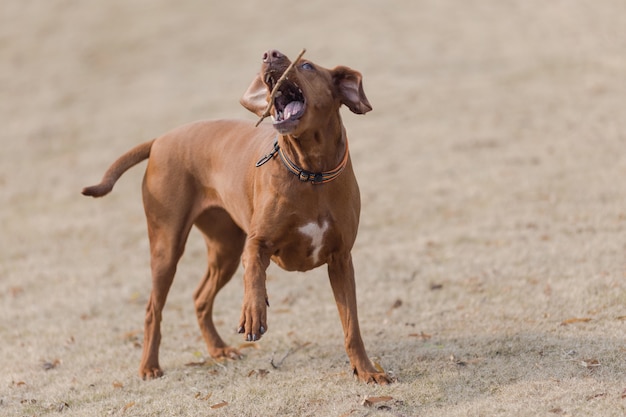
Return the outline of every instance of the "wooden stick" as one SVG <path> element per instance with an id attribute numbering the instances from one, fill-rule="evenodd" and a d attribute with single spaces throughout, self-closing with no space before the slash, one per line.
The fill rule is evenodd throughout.
<path id="1" fill-rule="evenodd" d="M 298 62 L 303 55 L 307 50 L 303 48 L 297 57 L 287 68 L 278 80 L 271 93 L 269 99 L 268 105 L 261 117 L 258 121 L 255 126 L 256 127 L 267 117 L 270 115 L 271 108 L 273 107 L 274 98 L 278 92 L 278 90 L 281 85 L 287 77 L 288 74 Z"/>

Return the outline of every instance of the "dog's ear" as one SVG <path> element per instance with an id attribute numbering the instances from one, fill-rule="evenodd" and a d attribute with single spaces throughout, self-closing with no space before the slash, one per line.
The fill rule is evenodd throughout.
<path id="1" fill-rule="evenodd" d="M 342 103 L 346 105 L 353 113 L 360 114 L 364 114 L 372 110 L 372 108 L 364 92 L 362 84 L 362 76 L 359 72 L 344 66 L 339 66 L 332 70 L 333 77 L 336 88 Z"/>
<path id="2" fill-rule="evenodd" d="M 257 75 L 252 82 L 240 100 L 240 102 L 245 108 L 259 116 L 262 116 L 267 106 L 268 90 L 267 86 L 262 80 L 260 75 Z"/>

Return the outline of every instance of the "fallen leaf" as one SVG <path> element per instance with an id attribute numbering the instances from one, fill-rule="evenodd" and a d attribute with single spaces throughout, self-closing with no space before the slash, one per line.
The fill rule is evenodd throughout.
<path id="1" fill-rule="evenodd" d="M 135 405 L 135 403 L 136 402 L 132 401 L 128 403 L 122 408 L 122 411 L 123 413 L 127 411 L 129 409 Z"/>
<path id="2" fill-rule="evenodd" d="M 115 389 L 119 389 L 123 388 L 124 384 L 118 381 L 114 381 L 112 384 L 113 388 Z"/>
<path id="3" fill-rule="evenodd" d="M 619 316 L 615 319 L 622 321 L 626 320 L 626 315 L 622 315 L 624 316 Z"/>
<path id="4" fill-rule="evenodd" d="M 257 370 L 253 370 L 249 372 L 247 376 L 250 377 L 254 376 L 255 375 L 260 378 L 264 378 L 266 376 L 270 373 L 268 370 L 264 369 L 259 369 Z"/>
<path id="5" fill-rule="evenodd" d="M 23 287 L 15 286 L 9 288 L 9 293 L 10 293 L 12 297 L 16 297 L 23 293 L 24 291 Z"/>
<path id="6" fill-rule="evenodd" d="M 601 366 L 599 361 L 596 359 L 583 359 L 581 362 L 582 366 L 587 367 L 585 368 L 592 369 Z"/>
<path id="7" fill-rule="evenodd" d="M 214 404 L 209 407 L 212 409 L 218 409 L 227 406 L 229 403 L 225 401 L 221 401 L 221 402 Z"/>
<path id="8" fill-rule="evenodd" d="M 548 411 L 548 412 L 561 415 L 565 414 L 565 412 L 562 408 L 558 407 L 554 408 L 553 408 L 549 410 Z"/>
<path id="9" fill-rule="evenodd" d="M 593 319 L 589 318 L 571 318 L 561 322 L 562 327 L 563 326 L 576 323 L 584 323 L 589 322 Z"/>
<path id="10" fill-rule="evenodd" d="M 244 342 L 238 346 L 238 349 L 241 350 L 247 348 L 249 348 L 260 349 L 260 345 L 258 343 L 252 342 Z"/>
<path id="11" fill-rule="evenodd" d="M 55 408 L 57 412 L 62 412 L 65 410 L 70 408 L 70 405 L 66 402 L 62 402 L 58 404 L 57 404 Z"/>
<path id="12" fill-rule="evenodd" d="M 362 402 L 362 405 L 370 407 L 378 403 L 385 402 L 392 400 L 393 400 L 393 397 L 389 396 L 372 397 L 366 396 Z"/>
<path id="13" fill-rule="evenodd" d="M 409 337 L 414 337 L 418 338 L 422 340 L 428 340 L 432 338 L 432 335 L 424 333 L 423 331 L 420 331 L 420 333 L 413 333 L 409 334 Z"/>
<path id="14" fill-rule="evenodd" d="M 22 381 L 16 381 L 18 382 L 13 381 L 12 384 L 12 385 L 19 386 L 23 386 L 27 385 L 26 382 Z"/>
<path id="15" fill-rule="evenodd" d="M 449 360 L 458 366 L 467 366 L 468 364 L 467 362 L 460 359 L 456 358 L 454 354 L 452 354 L 451 356 L 450 354 Z"/>
<path id="16" fill-rule="evenodd" d="M 124 341 L 128 342 L 132 342 L 138 339 L 138 335 L 141 334 L 142 330 L 132 330 L 134 331 L 129 331 L 124 333 L 121 337 Z"/>
<path id="17" fill-rule="evenodd" d="M 202 361 L 192 362 L 185 363 L 185 366 L 203 366 L 207 363 L 206 362 L 205 360 L 200 360 Z"/>
<path id="18" fill-rule="evenodd" d="M 606 396 L 608 394 L 604 393 L 599 393 L 587 397 L 586 400 L 589 401 L 597 398 L 601 398 Z"/>
<path id="19" fill-rule="evenodd" d="M 391 315 L 393 311 L 394 310 L 402 306 L 403 303 L 401 299 L 396 299 L 392 305 L 388 310 L 386 313 L 387 315 Z"/>
<path id="20" fill-rule="evenodd" d="M 626 399 L 626 390 L 625 388 L 622 392 L 621 397 L 621 399 Z"/>
<path id="21" fill-rule="evenodd" d="M 43 369 L 46 371 L 56 368 L 62 362 L 58 359 L 56 359 L 52 361 L 44 361 L 42 365 Z"/>
<path id="22" fill-rule="evenodd" d="M 203 401 L 207 401 L 211 398 L 212 394 L 212 392 L 207 393 L 206 395 L 202 395 L 202 393 L 198 392 L 197 392 L 195 396 L 195 398 Z"/>
<path id="23" fill-rule="evenodd" d="M 550 284 L 546 284 L 544 288 L 544 295 L 548 296 L 548 297 L 552 295 L 552 286 L 551 288 Z"/>
<path id="24" fill-rule="evenodd" d="M 431 283 L 429 287 L 430 290 L 433 291 L 439 290 L 443 289 L 443 284 L 437 283 Z"/>

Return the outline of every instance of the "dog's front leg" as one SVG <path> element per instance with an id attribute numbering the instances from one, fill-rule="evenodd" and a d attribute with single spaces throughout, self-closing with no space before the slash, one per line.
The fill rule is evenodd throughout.
<path id="1" fill-rule="evenodd" d="M 377 370 L 367 356 L 360 332 L 358 320 L 354 271 L 350 253 L 344 255 L 338 254 L 328 263 L 328 271 L 331 285 L 344 331 L 345 343 L 345 348 L 354 372 L 360 380 L 369 383 L 387 384 L 391 382 L 390 378 L 383 372 Z"/>
<path id="2" fill-rule="evenodd" d="M 268 301 L 266 287 L 265 283 L 266 279 L 266 271 L 270 262 L 270 252 L 265 243 L 261 240 L 253 237 L 249 237 L 245 246 L 242 258 L 244 269 L 244 294 L 241 317 L 239 323 L 238 332 L 245 335 L 246 340 L 251 341 L 258 341 L 268 328 L 267 323 L 267 311 Z"/>

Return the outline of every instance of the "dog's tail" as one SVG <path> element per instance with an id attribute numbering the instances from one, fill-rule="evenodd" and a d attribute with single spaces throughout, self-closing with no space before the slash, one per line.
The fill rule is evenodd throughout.
<path id="1" fill-rule="evenodd" d="M 141 144 L 131 149 L 116 160 L 105 173 L 100 183 L 93 186 L 86 187 L 82 190 L 82 194 L 86 196 L 99 197 L 104 196 L 110 192 L 116 182 L 121 176 L 126 171 L 135 165 L 149 157 L 152 145 L 155 140 L 152 140 Z"/>

